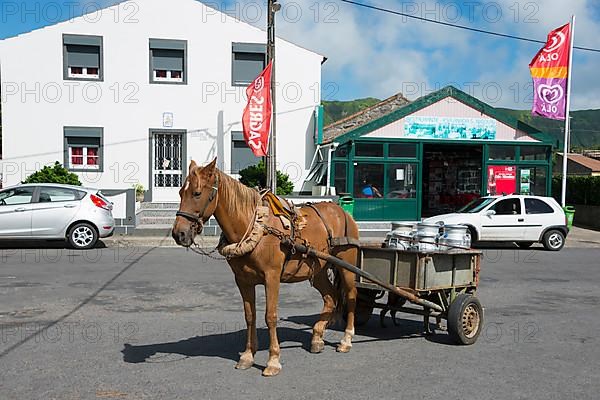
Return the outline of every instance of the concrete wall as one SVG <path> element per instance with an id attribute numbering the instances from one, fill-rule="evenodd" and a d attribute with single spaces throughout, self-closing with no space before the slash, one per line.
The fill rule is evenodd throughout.
<path id="1" fill-rule="evenodd" d="M 202 165 L 217 156 L 220 166 L 227 172 L 231 163 L 231 131 L 241 131 L 241 117 L 245 101 L 245 88 L 231 86 L 232 42 L 266 43 L 266 32 L 213 10 L 194 0 L 149 0 L 142 2 L 128 1 L 92 14 L 0 41 L 0 80 L 2 84 L 3 156 L 0 165 L 5 187 L 19 182 L 43 165 L 63 160 L 63 126 L 104 127 L 104 172 L 78 173 L 84 185 L 110 189 L 127 188 L 138 182 L 149 189 L 149 130 L 163 127 L 163 112 L 173 113 L 173 129 L 187 131 L 187 163 L 192 158 Z M 278 38 L 277 43 L 278 161 L 281 169 L 288 173 L 299 191 L 313 154 L 313 110 L 320 102 L 321 67 L 322 56 Z M 104 63 L 104 82 L 67 81 L 63 79 L 63 34 L 99 35 L 103 37 Z M 187 85 L 149 84 L 149 38 L 188 40 Z M 175 190 L 172 200 L 179 199 Z"/>
<path id="2" fill-rule="evenodd" d="M 600 230 L 600 206 L 578 205 L 574 205 L 576 210 L 574 218 L 574 225 L 578 226 L 591 228 Z"/>

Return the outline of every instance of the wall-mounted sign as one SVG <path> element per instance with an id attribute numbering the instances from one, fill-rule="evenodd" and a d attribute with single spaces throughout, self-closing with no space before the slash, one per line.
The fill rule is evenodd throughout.
<path id="1" fill-rule="evenodd" d="M 404 128 L 405 132 L 405 137 L 415 138 L 436 139 L 490 140 L 494 140 L 496 136 L 497 125 L 495 119 L 473 118 L 434 117 L 409 116 L 405 118 Z"/>
<path id="2" fill-rule="evenodd" d="M 162 124 L 164 128 L 172 128 L 174 123 L 174 116 L 172 112 L 166 112 L 164 113 L 163 114 L 163 124 Z"/>
<path id="3" fill-rule="evenodd" d="M 488 181 L 487 190 L 490 195 L 512 194 L 516 192 L 516 166 L 488 166 Z"/>

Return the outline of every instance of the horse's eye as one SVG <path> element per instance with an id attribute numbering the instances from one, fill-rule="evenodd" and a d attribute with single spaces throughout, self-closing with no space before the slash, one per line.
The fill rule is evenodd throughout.
<path id="1" fill-rule="evenodd" d="M 193 192 L 193 196 L 195 197 L 199 197 L 201 196 L 201 192 Z"/>

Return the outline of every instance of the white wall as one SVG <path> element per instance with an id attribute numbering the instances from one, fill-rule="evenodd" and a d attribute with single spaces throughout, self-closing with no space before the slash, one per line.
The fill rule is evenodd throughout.
<path id="1" fill-rule="evenodd" d="M 231 42 L 264 43 L 267 37 L 264 31 L 225 16 L 194 0 L 149 0 L 142 2 L 125 2 L 100 12 L 48 27 L 0 42 L 0 79 L 2 83 L 3 159 L 0 164 L 5 186 L 17 183 L 43 165 L 63 160 L 63 126 L 98 126 L 104 128 L 104 172 L 79 173 L 84 184 L 102 188 L 128 188 L 137 181 L 149 188 L 149 129 L 162 127 L 163 112 L 174 113 L 174 129 L 187 130 L 188 158 L 203 164 L 218 155 L 220 165 L 227 171 L 231 162 L 231 131 L 241 131 L 241 116 L 245 101 L 245 88 L 231 86 Z M 296 190 L 300 188 L 314 150 L 312 143 L 312 114 L 315 106 L 319 104 L 322 56 L 280 39 L 276 43 L 277 50 L 278 162 L 295 180 Z M 63 81 L 62 33 L 103 36 L 104 64 L 104 82 Z M 149 84 L 149 38 L 182 39 L 188 42 L 187 85 Z"/>

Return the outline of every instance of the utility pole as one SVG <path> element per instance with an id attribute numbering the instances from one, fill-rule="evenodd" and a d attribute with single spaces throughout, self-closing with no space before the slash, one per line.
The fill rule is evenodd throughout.
<path id="1" fill-rule="evenodd" d="M 281 6 L 276 0 L 267 0 L 268 5 L 267 16 L 267 64 L 273 62 L 270 82 L 272 103 L 272 113 L 270 138 L 268 146 L 268 152 L 266 160 L 267 187 L 275 194 L 277 189 L 276 158 L 276 89 L 275 85 L 276 81 L 275 54 L 275 13 L 280 10 Z"/>

